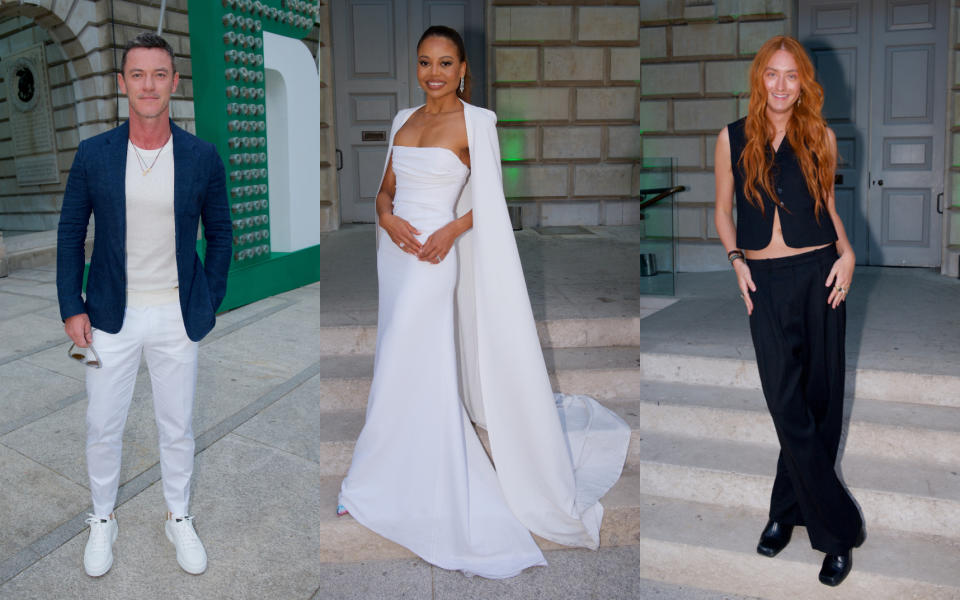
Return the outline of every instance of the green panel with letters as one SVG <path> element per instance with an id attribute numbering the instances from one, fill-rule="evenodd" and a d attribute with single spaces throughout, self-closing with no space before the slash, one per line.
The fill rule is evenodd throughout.
<path id="1" fill-rule="evenodd" d="M 318 0 L 190 0 L 188 7 L 196 130 L 198 136 L 215 144 L 226 168 L 228 192 L 233 230 L 233 255 L 226 299 L 219 309 L 226 310 L 315 281 L 317 276 L 311 265 L 318 259 L 317 246 L 290 253 L 271 252 L 269 212 L 270 192 L 268 188 L 266 98 L 263 46 L 263 31 L 301 40 L 310 33 L 319 11 Z"/>

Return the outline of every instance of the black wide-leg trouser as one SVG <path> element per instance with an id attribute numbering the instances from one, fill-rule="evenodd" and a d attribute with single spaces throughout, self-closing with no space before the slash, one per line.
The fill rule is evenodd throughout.
<path id="1" fill-rule="evenodd" d="M 845 302 L 834 309 L 826 302 L 831 290 L 825 283 L 837 255 L 835 246 L 828 247 L 810 252 L 783 258 L 747 261 L 757 290 L 750 293 L 754 306 L 750 324 L 762 387 L 781 447 L 770 503 L 770 518 L 784 524 L 806 526 L 813 548 L 826 553 L 841 554 L 853 547 L 863 525 L 859 510 L 835 471 L 843 417 L 845 361 Z"/>

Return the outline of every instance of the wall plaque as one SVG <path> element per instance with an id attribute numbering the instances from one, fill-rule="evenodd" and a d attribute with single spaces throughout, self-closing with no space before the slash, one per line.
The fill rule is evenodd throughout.
<path id="1" fill-rule="evenodd" d="M 57 166 L 53 119 L 44 53 L 42 44 L 38 44 L 17 52 L 4 61 L 5 68 L 4 75 L 9 103 L 11 107 L 10 118 L 17 185 L 34 185 L 60 182 L 60 175 Z"/>

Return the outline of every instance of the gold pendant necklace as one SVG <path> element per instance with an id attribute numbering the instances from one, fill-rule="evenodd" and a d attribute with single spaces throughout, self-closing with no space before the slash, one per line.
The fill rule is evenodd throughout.
<path id="1" fill-rule="evenodd" d="M 162 153 L 163 149 L 170 138 L 168 138 L 160 148 L 155 156 L 149 166 L 147 166 L 146 162 L 141 155 L 136 145 L 131 142 L 131 144 L 135 151 L 139 163 L 142 176 L 146 176 L 150 172 L 157 162 L 161 153 Z"/>

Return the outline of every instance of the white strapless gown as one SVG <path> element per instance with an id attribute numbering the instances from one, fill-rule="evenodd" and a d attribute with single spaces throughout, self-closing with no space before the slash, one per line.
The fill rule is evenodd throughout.
<path id="1" fill-rule="evenodd" d="M 598 500 L 618 479 L 627 450 L 629 427 L 616 415 L 589 397 L 556 395 L 557 418 L 536 408 L 552 398 L 509 397 L 518 419 L 496 415 L 498 426 L 490 431 L 495 453 L 505 461 L 498 476 L 477 436 L 461 398 L 455 320 L 455 297 L 460 270 L 455 245 L 440 264 L 424 262 L 398 248 L 387 236 L 381 236 L 378 252 L 379 307 L 376 358 L 365 423 L 356 445 L 350 470 L 342 484 L 340 501 L 359 522 L 375 532 L 410 549 L 425 560 L 440 567 L 490 578 L 512 577 L 530 566 L 547 564 L 526 526 L 537 527 L 543 537 L 571 545 L 597 547 L 603 510 Z M 471 171 L 448 149 L 392 146 L 392 167 L 396 177 L 394 212 L 420 230 L 420 241 L 455 218 L 455 206 Z M 541 356 L 528 357 L 531 381 L 546 377 Z M 529 311 L 529 305 L 497 307 L 504 311 Z M 505 477 L 516 487 L 505 494 L 501 484 Z M 552 453 L 535 457 L 526 454 L 553 447 Z M 498 381 L 487 381 L 487 388 L 495 388 Z M 511 435 L 520 435 L 525 442 L 519 444 Z M 502 431 L 508 422 L 513 432 Z"/>
<path id="2" fill-rule="evenodd" d="M 360 523 L 384 537 L 401 544 L 434 565 L 490 578 L 512 577 L 527 567 L 547 564 L 531 535 L 508 508 L 493 468 L 460 400 L 454 330 L 454 294 L 458 270 L 455 246 L 439 265 L 420 261 L 384 236 L 378 251 L 379 304 L 377 342 L 374 375 L 367 406 L 366 421 L 356 445 L 350 470 L 342 485 L 340 501 Z M 397 179 L 393 212 L 421 231 L 420 241 L 454 219 L 454 206 L 470 171 L 450 149 L 393 146 L 392 167 Z"/>

